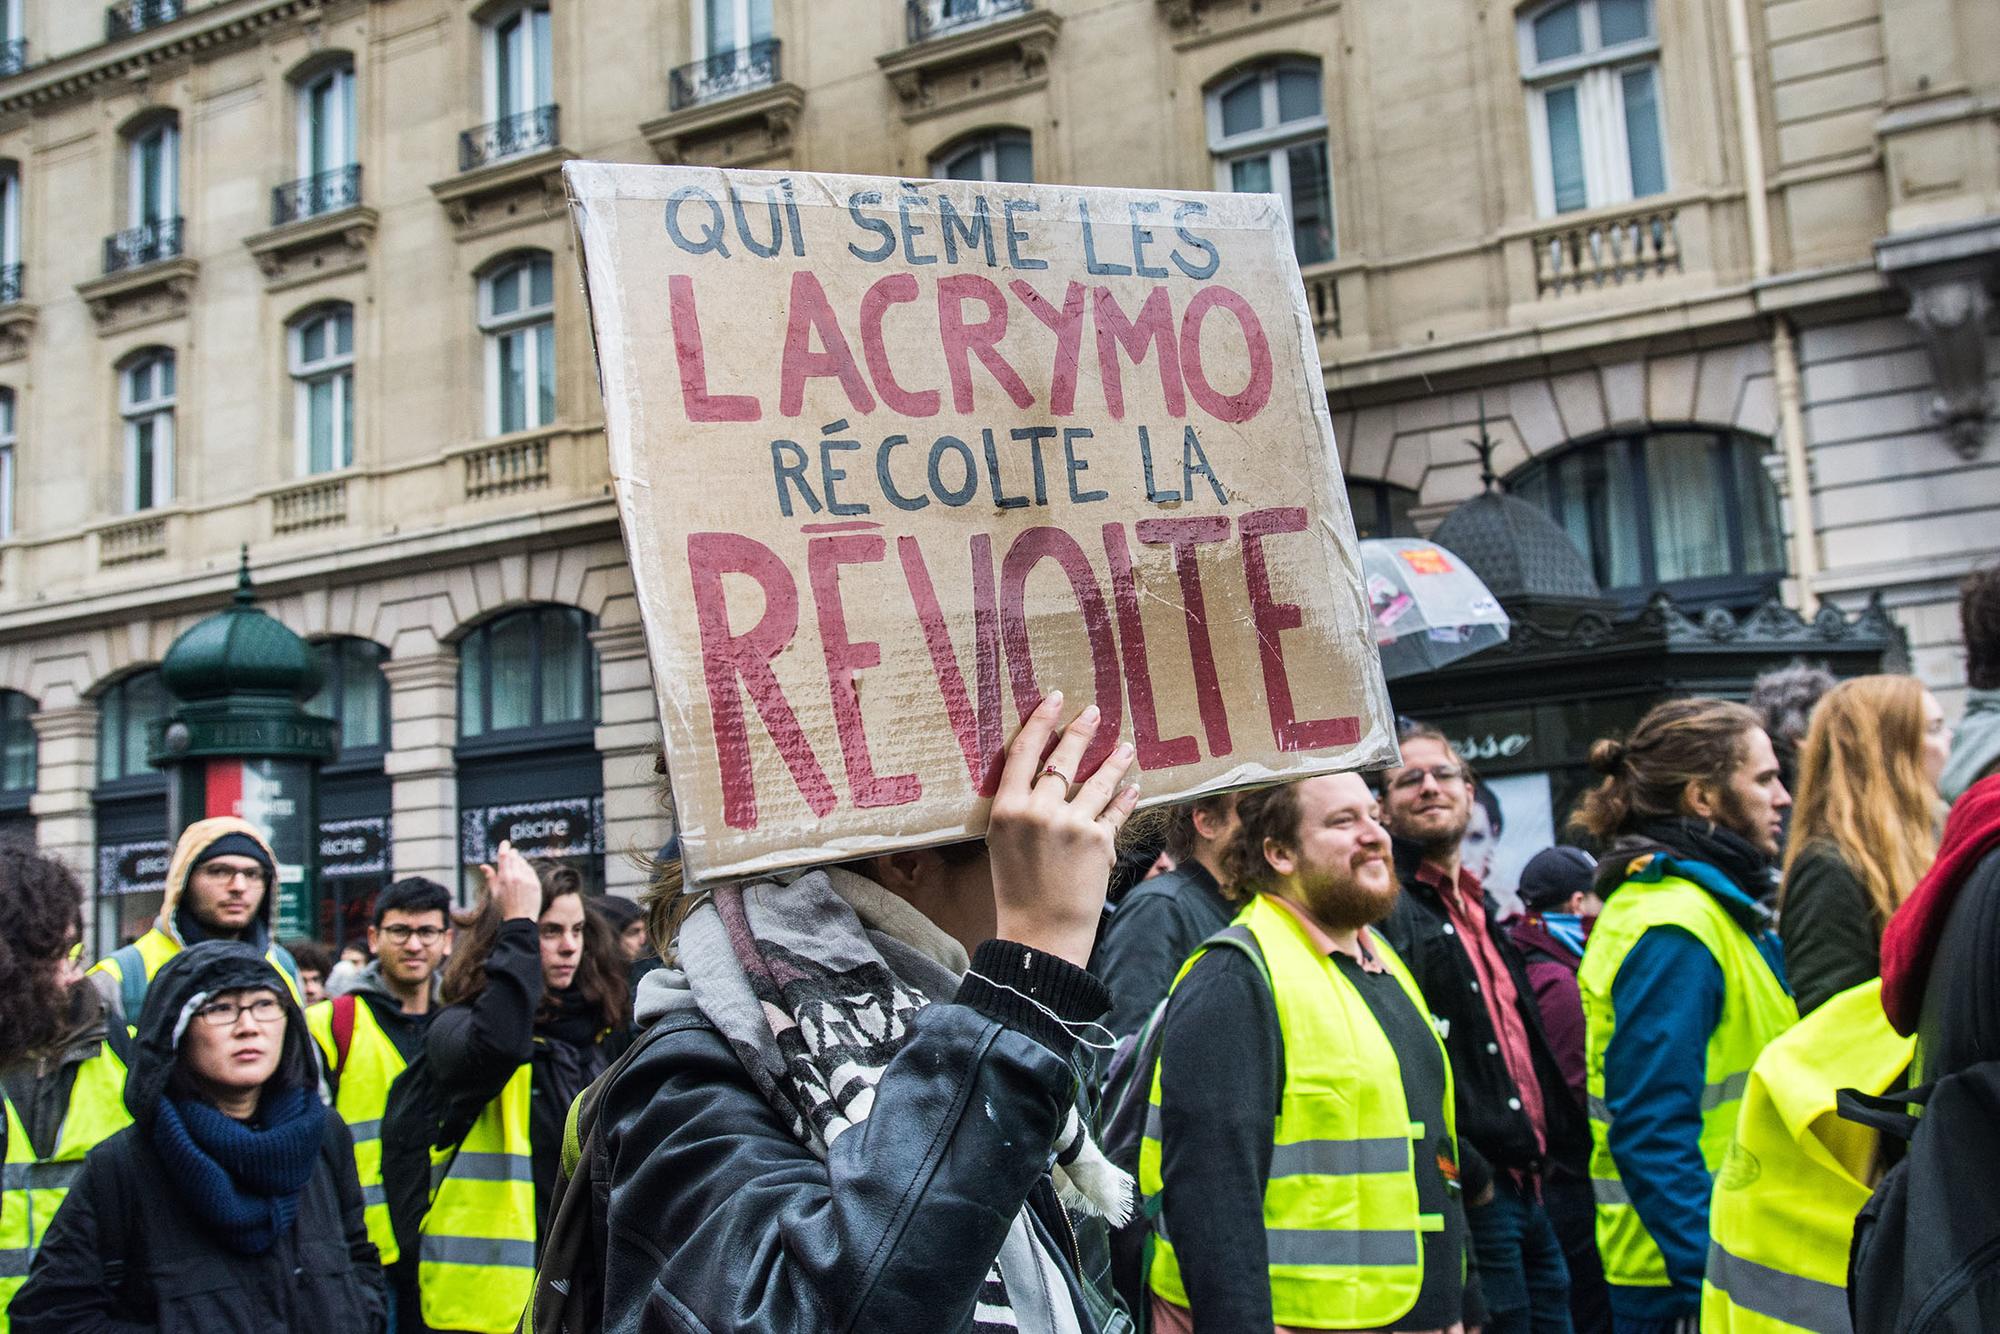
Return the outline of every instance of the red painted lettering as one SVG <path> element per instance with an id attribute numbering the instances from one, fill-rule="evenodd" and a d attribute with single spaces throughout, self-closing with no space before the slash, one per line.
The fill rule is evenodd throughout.
<path id="1" fill-rule="evenodd" d="M 1041 700 L 1029 643 L 1025 585 L 1029 574 L 1043 559 L 1055 559 L 1068 580 L 1080 609 L 1091 651 L 1100 724 L 1080 764 L 1079 779 L 1098 769 L 1118 739 L 1122 717 L 1123 690 L 1113 631 L 1100 586 L 1080 545 L 1067 532 L 1051 526 L 1025 528 L 1017 537 L 1003 558 L 1000 591 L 1001 625 L 1016 709 L 1024 719 Z"/>
<path id="2" fill-rule="evenodd" d="M 895 379 L 883 335 L 884 318 L 891 305 L 916 301 L 920 295 L 917 279 L 910 273 L 893 273 L 871 285 L 863 295 L 860 312 L 863 355 L 877 392 L 891 410 L 904 416 L 931 417 L 939 412 L 942 396 L 937 390 L 907 391 Z"/>
<path id="3" fill-rule="evenodd" d="M 753 422 L 761 419 L 761 405 L 753 396 L 729 394 L 712 395 L 708 392 L 702 339 L 690 274 L 671 274 L 669 278 L 669 312 L 680 382 L 688 420 L 696 422 Z"/>
<path id="4" fill-rule="evenodd" d="M 1127 692 L 1130 703 L 1136 758 L 1141 769 L 1148 771 L 1195 763 L 1200 759 L 1200 748 L 1191 734 L 1163 740 L 1160 736 L 1133 561 L 1122 523 L 1108 523 L 1102 526 L 1102 537 L 1109 564 L 1114 605 L 1117 613 Z"/>
<path id="5" fill-rule="evenodd" d="M 1253 309 L 1241 295 L 1217 283 L 1199 288 L 1183 312 L 1180 334 L 1181 364 L 1188 391 L 1205 413 L 1219 421 L 1235 423 L 1250 420 L 1268 404 L 1272 391 L 1274 370 L 1269 342 Z M 1217 305 L 1233 314 L 1244 339 L 1249 375 L 1244 388 L 1232 396 L 1215 391 L 1206 373 L 1201 352 L 1201 327 L 1208 312 Z"/>
<path id="6" fill-rule="evenodd" d="M 977 694 L 976 709 L 967 692 L 965 681 L 935 589 L 916 538 L 899 536 L 897 546 L 949 719 L 977 793 L 984 798 L 994 795 L 1004 757 L 1000 700 L 1000 638 L 990 535 L 981 533 L 969 539 L 974 606 L 973 662 Z"/>
<path id="7" fill-rule="evenodd" d="M 1156 286 L 1143 302 L 1136 319 L 1128 319 L 1109 288 L 1094 288 L 1095 327 L 1100 373 L 1107 406 L 1114 421 L 1124 419 L 1120 348 L 1136 367 L 1143 363 L 1149 343 L 1157 350 L 1161 384 L 1167 412 L 1174 417 L 1185 416 L 1185 398 L 1180 367 L 1176 356 L 1171 305 L 1166 288 Z"/>
<path id="8" fill-rule="evenodd" d="M 887 548 L 883 538 L 873 534 L 849 534 L 816 538 L 808 542 L 808 573 L 814 596 L 831 702 L 853 801 L 860 809 L 905 805 L 919 798 L 923 788 L 916 773 L 880 777 L 875 773 L 867 739 L 857 680 L 860 671 L 880 665 L 879 643 L 849 641 L 839 583 L 839 570 L 842 565 L 880 562 Z"/>
<path id="9" fill-rule="evenodd" d="M 807 379 L 832 376 L 839 378 L 856 412 L 867 413 L 874 411 L 875 400 L 855 361 L 818 278 L 808 270 L 795 270 L 792 275 L 788 324 L 782 357 L 780 381 L 780 414 L 793 418 L 802 412 L 804 384 Z M 823 350 L 813 352 L 811 345 L 815 333 Z"/>
<path id="10" fill-rule="evenodd" d="M 1275 602 L 1261 539 L 1270 535 L 1306 531 L 1307 519 L 1304 507 L 1285 507 L 1253 511 L 1240 516 L 1239 525 L 1247 590 L 1258 640 L 1266 697 L 1272 721 L 1274 742 L 1280 750 L 1291 751 L 1355 744 L 1360 736 L 1359 719 L 1351 716 L 1308 720 L 1297 719 L 1282 652 L 1279 635 L 1302 624 L 1302 613 L 1296 604 Z"/>
<path id="11" fill-rule="evenodd" d="M 1197 702 L 1210 754 L 1217 757 L 1231 754 L 1232 744 L 1207 620 L 1196 546 L 1227 541 L 1230 530 L 1229 519 L 1220 515 L 1143 519 L 1134 526 L 1140 543 L 1170 547 L 1180 584 Z"/>
<path id="12" fill-rule="evenodd" d="M 1052 369 L 1049 411 L 1054 417 L 1073 414 L 1078 375 L 1087 290 L 1074 280 L 1067 285 L 1062 311 L 1058 312 L 1026 280 L 1016 279 L 1009 284 L 1009 289 L 1038 320 L 1058 336 Z"/>
<path id="13" fill-rule="evenodd" d="M 1018 408 L 1033 406 L 1034 398 L 1018 374 L 998 349 L 1007 327 L 1007 308 L 1003 294 L 993 282 L 980 275 L 960 274 L 939 279 L 937 295 L 941 340 L 952 389 L 954 411 L 969 415 L 975 408 L 969 357 L 976 356 Z M 964 319 L 963 302 L 970 300 L 984 303 L 987 313 L 985 320 L 969 324 Z"/>

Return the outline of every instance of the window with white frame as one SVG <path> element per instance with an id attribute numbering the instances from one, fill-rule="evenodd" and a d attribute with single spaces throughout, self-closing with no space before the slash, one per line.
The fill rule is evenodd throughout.
<path id="1" fill-rule="evenodd" d="M 11 539 L 15 534 L 14 511 L 15 482 L 16 402 L 14 389 L 0 386 L 0 540 Z"/>
<path id="2" fill-rule="evenodd" d="M 157 120 L 137 129 L 128 137 L 128 225 L 135 228 L 159 225 L 178 217 L 178 127 L 171 120 Z"/>
<path id="3" fill-rule="evenodd" d="M 1218 189 L 1239 192 L 1274 193 L 1284 202 L 1292 227 L 1296 257 L 1301 264 L 1323 263 L 1335 256 L 1335 230 L 1321 69 L 1317 61 L 1293 58 L 1272 61 L 1239 73 L 1209 88 L 1206 97 L 1207 130 Z"/>
<path id="4" fill-rule="evenodd" d="M 553 103 L 552 45 L 549 4 L 537 2 L 518 5 L 485 21 L 485 101 L 490 118 L 499 121 L 533 112 Z"/>
<path id="5" fill-rule="evenodd" d="M 345 303 L 321 307 L 294 321 L 289 332 L 289 359 L 295 398 L 295 438 L 300 472 L 310 475 L 350 467 L 353 461 L 353 309 Z"/>
<path id="6" fill-rule="evenodd" d="M 479 283 L 479 315 L 486 346 L 486 413 L 488 434 L 501 434 L 548 425 L 555 419 L 555 376 L 552 260 L 546 252 L 532 252 L 511 257 L 490 271 Z"/>
<path id="7" fill-rule="evenodd" d="M 0 164 L 0 304 L 20 299 L 18 267 L 21 263 L 21 185 L 18 165 L 12 162 Z"/>
<path id="8" fill-rule="evenodd" d="M 352 66 L 344 63 L 324 68 L 299 85 L 297 96 L 297 149 L 301 177 L 317 177 L 349 167 L 355 162 L 354 74 Z"/>
<path id="9" fill-rule="evenodd" d="M 1667 177 L 1660 90 L 1659 47 L 1650 0 L 1563 0 L 1525 13 L 1519 24 L 1520 57 L 1527 94 L 1538 208 L 1543 216 L 1613 204 L 1666 191 Z"/>
<path id="10" fill-rule="evenodd" d="M 698 0 L 691 8 L 695 19 L 694 50 L 701 56 L 708 57 L 749 48 L 773 36 L 772 0 Z"/>
<path id="11" fill-rule="evenodd" d="M 125 437 L 125 474 L 124 501 L 126 512 L 139 512 L 168 502 L 172 495 L 176 383 L 174 353 L 155 348 L 128 362 L 120 374 L 120 405 Z"/>
<path id="12" fill-rule="evenodd" d="M 976 181 L 1030 183 L 1034 180 L 1031 136 L 1025 130 L 1000 130 L 983 132 L 958 139 L 931 157 L 929 167 L 932 178 Z"/>

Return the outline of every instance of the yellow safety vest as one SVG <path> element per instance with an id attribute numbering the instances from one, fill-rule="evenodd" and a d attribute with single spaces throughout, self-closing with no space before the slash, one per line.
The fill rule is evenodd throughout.
<path id="1" fill-rule="evenodd" d="M 1847 1087 L 1878 1095 L 1887 1091 L 1912 1063 L 1916 1039 L 1896 1034 L 1881 1009 L 1879 978 L 1835 996 L 1765 1048 L 1752 1070 L 1731 1146 L 1716 1179 L 1710 1214 L 1711 1242 L 1703 1291 L 1701 1321 L 1705 1334 L 1851 1334 L 1845 1279 L 1855 1219 L 1873 1192 L 1869 1180 L 1878 1133 L 1837 1116 L 1836 1091 Z"/>
<path id="2" fill-rule="evenodd" d="M 1751 1067 L 1767 1044 L 1797 1022 L 1796 1006 L 1750 936 L 1709 892 L 1690 880 L 1664 872 L 1664 858 L 1656 858 L 1613 892 L 1593 927 L 1578 975 L 1586 1022 L 1586 1074 L 1592 1142 L 1590 1169 L 1596 1202 L 1596 1235 L 1607 1282 L 1618 1286 L 1671 1287 L 1663 1256 L 1630 1203 L 1609 1145 L 1610 1122 L 1603 1065 L 1616 1028 L 1611 989 L 1628 954 L 1647 931 L 1668 925 L 1688 932 L 1705 946 L 1724 973 L 1724 1000 L 1719 1020 L 1707 1043 L 1700 1148 L 1709 1173 L 1717 1171 L 1728 1148 Z"/>
<path id="3" fill-rule="evenodd" d="M 108 974 L 119 987 L 121 1007 L 128 1030 L 136 1034 L 140 1005 L 153 979 L 166 962 L 182 951 L 183 945 L 156 925 L 132 944 L 105 956 L 91 967 L 90 972 Z M 304 1004 L 297 980 L 276 943 L 267 945 L 265 958 L 284 980 L 295 1001 Z M 134 955 L 140 968 L 128 976 L 128 965 L 134 962 Z"/>
<path id="4" fill-rule="evenodd" d="M 433 1151 L 433 1200 L 419 1227 L 419 1279 L 423 1320 L 433 1329 L 505 1334 L 514 1330 L 531 1296 L 536 1268 L 536 1207 L 530 1129 L 532 1063 L 523 1063 L 498 1096 L 484 1108 L 457 1150 Z"/>
<path id="5" fill-rule="evenodd" d="M 108 1043 L 78 1067 L 54 1153 L 39 1160 L 13 1104 L 1 1093 L 7 1135 L 4 1166 L 0 1166 L 0 1334 L 11 1327 L 5 1311 L 26 1277 L 36 1249 L 76 1177 L 89 1150 L 131 1122 L 123 1097 L 127 1069 Z"/>
<path id="6" fill-rule="evenodd" d="M 1359 991 L 1314 946 L 1288 911 L 1262 894 L 1245 907 L 1225 933 L 1245 940 L 1260 955 L 1275 999 L 1286 1062 L 1263 1209 L 1274 1320 L 1284 1326 L 1339 1329 L 1387 1327 L 1414 1307 L 1423 1283 L 1422 1232 L 1443 1230 L 1443 1217 L 1421 1213 L 1411 1145 L 1423 1143 L 1427 1128 L 1410 1122 L 1399 1058 Z M 1139 1163 L 1139 1187 L 1149 1197 L 1162 1191 L 1161 1080 L 1156 1066 Z M 1189 1305 L 1175 1251 L 1160 1214 L 1149 1279 L 1152 1291 L 1181 1306 Z M 1430 1010 L 1403 964 L 1378 936 L 1369 941 L 1420 1015 Z M 1450 1066 L 1440 1040 L 1437 1055 L 1444 1068 L 1447 1132 L 1456 1151 Z M 1205 950 L 1191 957 L 1175 981 L 1182 979 Z"/>
<path id="7" fill-rule="evenodd" d="M 356 995 L 354 1026 L 334 1105 L 352 1134 L 358 1176 L 364 1200 L 368 1234 L 378 1247 L 384 1267 L 396 1263 L 400 1254 L 393 1230 L 383 1183 L 381 1125 L 392 1083 L 406 1067 L 406 1061 L 378 1023 L 368 1002 Z M 327 1068 L 332 1071 L 338 1059 L 332 1024 L 333 1000 L 316 1003 L 305 1011 L 307 1026 L 321 1048 Z"/>

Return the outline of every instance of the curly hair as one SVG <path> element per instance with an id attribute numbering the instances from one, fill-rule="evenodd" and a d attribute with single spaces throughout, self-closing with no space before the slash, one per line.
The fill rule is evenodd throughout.
<path id="1" fill-rule="evenodd" d="M 532 858 L 529 862 L 537 874 L 542 890 L 537 919 L 546 914 L 557 899 L 573 894 L 584 897 L 585 915 L 582 955 L 574 982 L 584 997 L 597 1007 L 605 1029 L 615 1029 L 625 1023 L 629 1002 L 629 984 L 624 957 L 606 917 L 592 906 L 579 871 L 565 863 L 545 858 Z M 439 995 L 445 1005 L 469 1002 L 482 993 L 487 982 L 486 964 L 503 923 L 499 908 L 489 894 L 484 894 L 474 910 L 457 916 L 458 940 L 444 969 Z M 553 1002 L 544 995 L 544 1014 Z"/>
<path id="2" fill-rule="evenodd" d="M 1836 684 L 1837 679 L 1826 666 L 1795 659 L 1790 664 L 1758 674 L 1746 703 L 1763 718 L 1763 726 L 1788 770 L 1794 762 L 1798 748 L 1805 740 L 1815 706 Z"/>
<path id="3" fill-rule="evenodd" d="M 1589 766 L 1603 779 L 1584 795 L 1570 823 L 1607 844 L 1619 834 L 1633 832 L 1648 821 L 1682 815 L 1682 801 L 1690 783 L 1722 781 L 1742 757 L 1746 735 L 1763 729 L 1763 718 L 1744 704 L 1709 698 L 1671 699 L 1652 708 L 1625 739 L 1601 738 L 1589 751 Z"/>
<path id="4" fill-rule="evenodd" d="M 1272 786 L 1239 793 L 1237 806 L 1240 828 L 1223 857 L 1229 880 L 1241 902 L 1276 889 L 1278 878 L 1265 855 L 1266 842 L 1294 848 L 1298 845 L 1302 812 L 1297 779 Z"/>
<path id="5" fill-rule="evenodd" d="M 64 863 L 19 844 L 0 843 L 0 1014 L 8 1018 L 0 1040 L 0 1067 L 56 1041 L 69 1021 L 69 993 L 59 980 L 59 965 L 80 937 L 82 887 Z"/>
<path id="6" fill-rule="evenodd" d="M 1967 651 L 1968 681 L 1971 688 L 1985 690 L 2000 689 L 2000 563 L 1975 571 L 1966 577 L 1960 587 L 1960 611 L 1963 636 Z"/>

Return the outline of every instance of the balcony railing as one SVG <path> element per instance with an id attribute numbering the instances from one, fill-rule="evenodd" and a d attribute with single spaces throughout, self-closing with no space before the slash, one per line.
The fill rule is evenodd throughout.
<path id="1" fill-rule="evenodd" d="M 0 78 L 10 77 L 21 73 L 28 65 L 28 42 L 24 37 L 0 43 Z"/>
<path id="2" fill-rule="evenodd" d="M 464 454 L 464 490 L 468 500 L 543 488 L 550 484 L 549 443 L 546 437 L 504 442 Z"/>
<path id="3" fill-rule="evenodd" d="M 463 132 L 459 144 L 459 166 L 461 171 L 467 171 L 525 153 L 555 146 L 558 141 L 558 106 L 552 103 Z"/>
<path id="4" fill-rule="evenodd" d="M 343 477 L 305 482 L 272 495 L 273 530 L 279 534 L 344 524 L 347 518 L 347 481 Z"/>
<path id="5" fill-rule="evenodd" d="M 160 558 L 167 553 L 167 523 L 164 516 L 139 518 L 110 525 L 99 530 L 99 565 L 107 567 Z"/>
<path id="6" fill-rule="evenodd" d="M 1581 292 L 1682 270 L 1682 260 L 1676 208 L 1639 208 L 1625 215 L 1551 228 L 1534 236 L 1537 296 Z"/>
<path id="7" fill-rule="evenodd" d="M 8 305 L 21 301 L 23 296 L 24 266 L 19 263 L 0 266 L 0 305 Z"/>
<path id="8" fill-rule="evenodd" d="M 273 191 L 272 225 L 277 226 L 358 205 L 361 199 L 361 167 L 356 163 L 276 186 Z"/>
<path id="9" fill-rule="evenodd" d="M 1026 12 L 1032 8 L 1032 0 L 906 0 L 907 33 L 909 42 L 914 44 L 968 27 L 985 23 L 1012 14 Z"/>
<path id="10" fill-rule="evenodd" d="M 106 16 L 106 41 L 114 41 L 172 21 L 181 17 L 184 11 L 183 0 L 126 0 L 107 9 Z"/>
<path id="11" fill-rule="evenodd" d="M 738 49 L 716 53 L 673 70 L 670 76 L 670 110 L 674 111 L 775 84 L 780 78 L 780 40 L 772 38 Z"/>
<path id="12" fill-rule="evenodd" d="M 182 252 L 183 218 L 173 217 L 140 225 L 106 238 L 104 245 L 104 270 L 107 275 L 179 256 Z"/>

